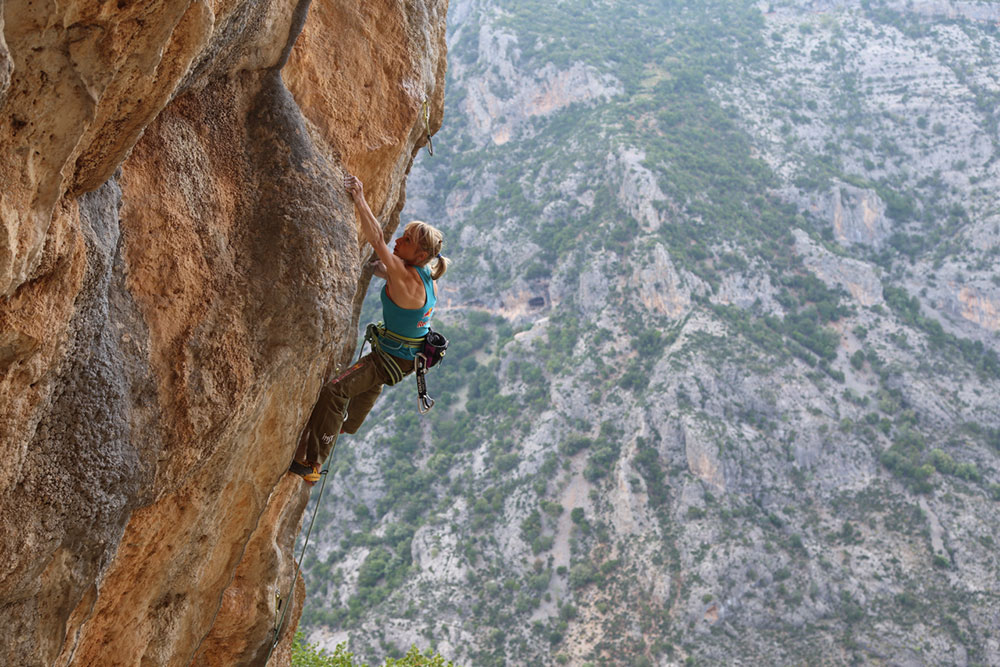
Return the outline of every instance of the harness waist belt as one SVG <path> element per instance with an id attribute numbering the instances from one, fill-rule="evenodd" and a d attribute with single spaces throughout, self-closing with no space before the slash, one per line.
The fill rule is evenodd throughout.
<path id="1" fill-rule="evenodd" d="M 386 339 L 398 344 L 401 347 L 405 347 L 411 349 L 421 349 L 426 336 L 416 338 L 406 337 L 386 329 L 384 325 L 380 323 L 376 328 L 379 337 Z"/>
<path id="2" fill-rule="evenodd" d="M 412 338 L 399 335 L 385 328 L 383 323 L 376 324 L 370 323 L 367 328 L 365 337 L 375 351 L 392 380 L 392 384 L 398 383 L 405 375 L 393 355 L 384 349 L 384 342 L 389 341 L 394 349 L 406 348 L 416 350 L 421 349 L 425 338 Z"/>

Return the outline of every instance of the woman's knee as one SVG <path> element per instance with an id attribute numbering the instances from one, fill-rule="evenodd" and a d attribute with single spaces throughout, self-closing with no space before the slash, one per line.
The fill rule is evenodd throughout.
<path id="1" fill-rule="evenodd" d="M 344 387 L 334 383 L 324 385 L 321 391 L 318 405 L 322 406 L 325 411 L 330 412 L 342 413 L 350 400 L 350 396 L 344 391 Z"/>

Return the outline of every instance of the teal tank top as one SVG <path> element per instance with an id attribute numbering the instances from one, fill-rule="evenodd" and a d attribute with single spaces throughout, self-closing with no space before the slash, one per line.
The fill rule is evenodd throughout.
<path id="1" fill-rule="evenodd" d="M 423 282 L 426 297 L 423 307 L 415 309 L 402 308 L 393 302 L 387 293 L 386 286 L 382 287 L 380 294 L 383 312 L 383 321 L 386 329 L 401 336 L 411 338 L 422 338 L 427 334 L 436 303 L 432 279 L 428 267 L 414 267 Z M 415 358 L 416 350 L 402 345 L 386 337 L 380 336 L 379 343 L 384 351 L 398 358 L 411 360 Z"/>

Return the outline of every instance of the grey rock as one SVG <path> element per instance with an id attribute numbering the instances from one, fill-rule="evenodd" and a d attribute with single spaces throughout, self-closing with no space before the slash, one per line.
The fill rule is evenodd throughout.
<path id="1" fill-rule="evenodd" d="M 655 174 L 644 165 L 645 152 L 640 149 L 629 147 L 621 147 L 617 153 L 609 157 L 607 169 L 610 173 L 620 172 L 620 186 L 618 192 L 618 198 L 632 217 L 639 221 L 645 231 L 656 232 L 664 220 L 659 208 L 666 204 L 668 198 L 659 187 Z"/>
<path id="2" fill-rule="evenodd" d="M 672 318 L 679 318 L 690 309 L 692 290 L 688 283 L 693 282 L 697 285 L 701 282 L 694 276 L 683 277 L 676 269 L 665 247 L 660 243 L 655 243 L 631 276 L 627 287 L 647 312 L 663 315 Z"/>
<path id="3" fill-rule="evenodd" d="M 870 306 L 883 303 L 883 290 L 881 282 L 872 266 L 856 259 L 838 256 L 816 244 L 802 230 L 794 230 L 796 252 L 802 256 L 804 264 L 829 286 L 842 288 L 852 296 L 856 302 L 863 306 Z"/>
<path id="4" fill-rule="evenodd" d="M 4 31 L 4 22 L 2 14 L 0 14 L 0 108 L 2 108 L 5 97 L 10 84 L 11 76 L 13 72 L 13 64 L 3 35 Z"/>
<path id="5" fill-rule="evenodd" d="M 802 194 L 800 200 L 802 207 L 832 227 L 835 239 L 843 245 L 860 244 L 879 249 L 891 233 L 891 223 L 886 217 L 886 205 L 874 190 L 857 187 L 849 184 L 837 182 L 827 192 L 819 194 Z"/>
<path id="6" fill-rule="evenodd" d="M 549 115 L 574 103 L 590 104 L 609 99 L 623 92 L 622 84 L 612 75 L 600 72 L 592 66 L 577 62 L 562 70 L 550 63 L 540 69 L 529 72 L 523 70 L 516 64 L 519 59 L 518 38 L 511 32 L 495 27 L 488 21 L 480 26 L 478 38 L 478 60 L 488 68 L 484 75 L 470 80 L 466 96 L 460 105 L 470 121 L 471 136 L 480 146 L 490 143 L 501 146 L 522 133 L 530 134 L 529 120 L 534 117 Z"/>

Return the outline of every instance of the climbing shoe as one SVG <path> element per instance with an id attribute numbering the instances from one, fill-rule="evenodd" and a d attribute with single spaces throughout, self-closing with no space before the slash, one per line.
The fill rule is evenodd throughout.
<path id="1" fill-rule="evenodd" d="M 302 477 L 307 484 L 312 485 L 319 481 L 321 477 L 320 468 L 319 464 L 311 464 L 294 460 L 289 468 L 289 471 Z"/>

